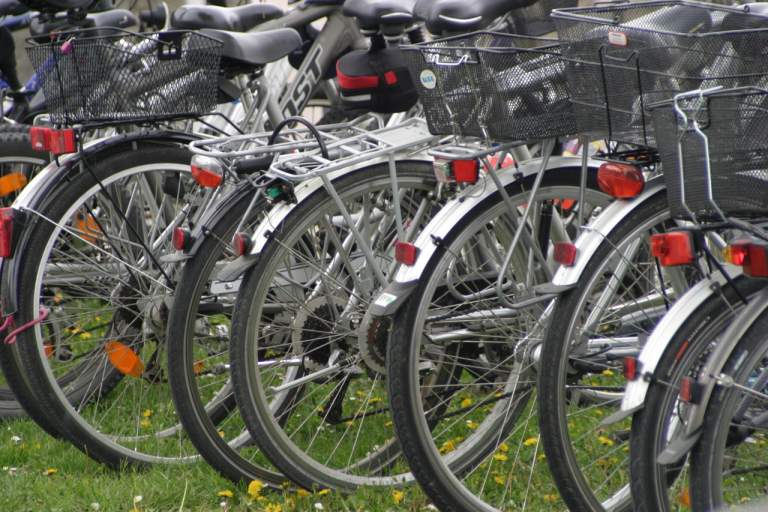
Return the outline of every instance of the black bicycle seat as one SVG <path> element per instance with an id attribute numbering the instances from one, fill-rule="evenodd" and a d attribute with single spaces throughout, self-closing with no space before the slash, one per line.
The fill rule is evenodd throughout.
<path id="1" fill-rule="evenodd" d="M 22 3 L 35 10 L 47 12 L 56 12 L 74 9 L 85 9 L 91 6 L 94 2 L 94 0 L 21 0 Z"/>
<path id="2" fill-rule="evenodd" d="M 201 33 L 214 38 L 222 42 L 223 46 L 222 56 L 225 61 L 233 61 L 237 64 L 244 64 L 250 66 L 261 66 L 286 56 L 302 45 L 302 38 L 294 28 L 280 28 L 266 31 L 243 33 L 211 29 L 201 29 Z"/>
<path id="3" fill-rule="evenodd" d="M 222 7 L 210 5 L 182 5 L 175 10 L 171 19 L 171 26 L 176 29 L 201 29 L 206 28 L 240 32 L 245 32 L 265 21 L 283 16 L 283 10 L 275 5 L 258 3 L 235 7 Z"/>
<path id="4" fill-rule="evenodd" d="M 418 0 L 414 9 L 414 13 L 417 18 L 424 20 L 428 30 L 434 34 L 446 33 L 467 32 L 481 29 L 489 24 L 495 19 L 514 9 L 525 7 L 533 4 L 538 0 Z"/>
<path id="5" fill-rule="evenodd" d="M 19 15 L 26 12 L 30 9 L 25 5 L 16 0 L 0 0 L 0 16 L 11 15 Z"/>
<path id="6" fill-rule="evenodd" d="M 136 26 L 139 22 L 138 18 L 130 11 L 123 9 L 112 9 L 112 10 L 96 13 L 90 13 L 82 20 L 76 24 L 71 23 L 64 13 L 59 16 L 42 22 L 36 17 L 31 20 L 29 28 L 30 34 L 37 41 L 43 43 L 50 32 L 72 30 L 82 28 L 117 28 L 124 29 Z M 97 33 L 93 33 L 90 35 L 97 35 Z"/>
<path id="7" fill-rule="evenodd" d="M 416 0 L 348 0 L 344 3 L 342 13 L 347 16 L 356 18 L 361 28 L 366 29 L 374 29 L 380 26 L 393 25 L 409 25 L 413 20 L 413 11 Z"/>

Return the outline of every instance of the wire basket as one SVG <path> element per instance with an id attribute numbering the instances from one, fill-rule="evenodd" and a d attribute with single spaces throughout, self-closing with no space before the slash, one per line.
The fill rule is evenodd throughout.
<path id="1" fill-rule="evenodd" d="M 731 87 L 766 84 L 768 69 L 768 17 L 749 13 L 749 6 L 731 7 L 681 0 L 677 1 L 653 1 L 573 9 L 557 10 L 552 13 L 562 42 L 569 88 L 579 129 L 583 133 L 596 137 L 649 146 L 655 146 L 653 127 L 647 107 L 652 103 L 668 99 L 680 92 L 716 86 Z"/>
<path id="2" fill-rule="evenodd" d="M 690 218 L 692 212 L 698 220 L 721 220 L 718 208 L 727 216 L 742 217 L 768 216 L 768 90 L 749 87 L 717 91 L 699 95 L 694 93 L 676 101 L 686 119 L 676 112 L 674 99 L 652 106 L 652 116 L 668 191 L 668 199 L 673 215 L 680 218 Z M 700 133 L 695 130 L 694 122 L 699 126 Z M 711 200 L 708 192 L 711 186 Z"/>
<path id="3" fill-rule="evenodd" d="M 431 133 L 481 137 L 488 139 L 521 141 L 546 138 L 573 133 L 576 127 L 564 77 L 564 67 L 559 54 L 559 48 L 552 39 L 487 32 L 476 33 L 403 47 L 403 54 L 418 92 Z"/>
<path id="4" fill-rule="evenodd" d="M 62 35 L 52 42 L 27 48 L 30 59 L 39 76 L 52 121 L 62 125 L 114 122 L 130 122 L 199 116 L 210 111 L 216 106 L 218 77 L 222 48 L 222 42 L 195 32 L 177 31 L 148 34 L 138 34 L 110 29 L 106 35 L 102 29 L 95 32 L 86 30 Z"/>
<path id="5" fill-rule="evenodd" d="M 529 6 L 511 11 L 511 18 L 514 28 L 514 33 L 523 35 L 536 36 L 541 36 L 555 31 L 555 27 L 550 15 L 552 10 L 573 7 L 577 7 L 578 0 L 539 0 Z"/>

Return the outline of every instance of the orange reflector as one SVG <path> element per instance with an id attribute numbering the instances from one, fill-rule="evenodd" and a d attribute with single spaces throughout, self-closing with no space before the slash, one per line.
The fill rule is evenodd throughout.
<path id="1" fill-rule="evenodd" d="M 193 363 L 193 371 L 195 375 L 200 375 L 205 370 L 205 366 L 203 362 L 204 361 L 197 361 Z"/>
<path id="2" fill-rule="evenodd" d="M 91 214 L 87 214 L 77 213 L 75 221 L 75 228 L 83 239 L 91 243 L 95 242 L 101 232 L 100 228 Z"/>
<path id="3" fill-rule="evenodd" d="M 658 258 L 661 266 L 675 266 L 693 263 L 695 258 L 695 254 L 692 233 L 685 231 L 677 231 L 663 234 L 655 234 L 651 236 L 651 252 L 654 257 Z"/>
<path id="4" fill-rule="evenodd" d="M 44 351 L 46 358 L 50 358 L 53 355 L 54 351 L 54 346 L 50 343 L 44 343 Z"/>
<path id="5" fill-rule="evenodd" d="M 618 199 L 628 199 L 633 198 L 640 194 L 644 188 L 644 177 L 641 170 L 633 165 L 616 162 L 607 162 L 602 164 L 598 170 L 597 177 L 598 186 L 604 192 Z"/>
<path id="6" fill-rule="evenodd" d="M 138 378 L 141 377 L 144 371 L 144 365 L 140 358 L 131 348 L 124 344 L 117 341 L 110 341 L 105 344 L 105 351 L 111 364 L 122 374 Z"/>
<path id="7" fill-rule="evenodd" d="M 686 487 L 678 494 L 677 499 L 678 503 L 683 506 L 687 508 L 691 508 L 691 500 L 689 488 Z"/>
<path id="8" fill-rule="evenodd" d="M 23 173 L 17 172 L 13 172 L 0 177 L 0 197 L 4 197 L 20 190 L 28 183 L 28 179 Z"/>

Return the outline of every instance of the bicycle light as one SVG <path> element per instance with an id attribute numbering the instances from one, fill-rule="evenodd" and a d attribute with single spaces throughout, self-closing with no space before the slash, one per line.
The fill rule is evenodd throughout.
<path id="1" fill-rule="evenodd" d="M 752 241 L 737 241 L 729 245 L 725 252 L 726 260 L 736 265 L 742 266 L 745 274 L 751 277 L 768 277 L 768 245 Z"/>
<path id="2" fill-rule="evenodd" d="M 185 252 L 188 251 L 192 244 L 193 240 L 191 233 L 187 230 L 180 227 L 176 227 L 173 232 L 172 242 L 174 247 L 176 250 Z"/>
<path id="3" fill-rule="evenodd" d="M 13 232 L 14 212 L 13 208 L 7 207 L 9 208 L 0 208 L 0 257 L 7 258 L 12 256 L 13 250 Z"/>
<path id="4" fill-rule="evenodd" d="M 204 188 L 216 188 L 222 184 L 224 171 L 222 165 L 218 160 L 202 155 L 193 155 L 191 162 L 191 170 L 192 176 L 196 183 Z"/>
<path id="5" fill-rule="evenodd" d="M 252 242 L 250 237 L 247 233 L 239 232 L 233 236 L 232 244 L 235 255 L 239 257 L 248 254 L 250 251 L 252 246 Z"/>
<path id="6" fill-rule="evenodd" d="M 642 171 L 636 166 L 629 164 L 617 162 L 605 162 L 598 168 L 597 179 L 598 185 L 601 190 L 606 193 L 617 199 L 630 199 L 636 197 L 643 191 L 645 182 Z"/>
<path id="7" fill-rule="evenodd" d="M 418 254 L 418 248 L 412 243 L 397 241 L 395 244 L 395 258 L 399 263 L 410 266 L 415 264 Z"/>
<path id="8" fill-rule="evenodd" d="M 445 183 L 464 183 L 473 184 L 477 182 L 479 178 L 479 164 L 476 159 L 468 160 L 442 160 L 436 159 L 433 166 L 435 176 L 438 182 Z"/>
<path id="9" fill-rule="evenodd" d="M 677 231 L 663 234 L 655 234 L 651 236 L 651 252 L 654 257 L 658 258 L 660 265 L 666 267 L 684 265 L 693 263 L 695 259 L 695 252 L 692 232 L 684 231 Z"/>

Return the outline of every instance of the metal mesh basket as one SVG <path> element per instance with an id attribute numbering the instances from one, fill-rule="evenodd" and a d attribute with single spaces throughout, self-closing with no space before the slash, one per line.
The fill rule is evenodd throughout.
<path id="1" fill-rule="evenodd" d="M 578 125 L 581 132 L 594 136 L 643 145 L 654 146 L 653 128 L 647 108 L 649 104 L 670 98 L 679 92 L 715 86 L 731 87 L 767 84 L 768 62 L 768 17 L 750 14 L 748 6 L 729 7 L 684 1 L 654 1 L 554 11 L 552 15 L 562 42 L 567 77 Z"/>
<path id="2" fill-rule="evenodd" d="M 575 123 L 568 95 L 558 46 L 550 39 L 486 32 L 472 34 L 404 47 L 404 57 L 417 89 L 431 133 L 482 137 L 498 140 L 523 140 L 547 138 L 575 132 Z"/>
<path id="3" fill-rule="evenodd" d="M 577 7 L 578 0 L 539 0 L 530 6 L 511 11 L 511 18 L 514 28 L 514 33 L 523 35 L 536 36 L 544 35 L 555 31 L 555 27 L 550 15 L 552 10 L 573 7 Z"/>
<path id="4" fill-rule="evenodd" d="M 688 126 L 674 111 L 674 101 L 669 101 L 653 106 L 652 115 L 667 186 L 669 202 L 674 216 L 684 218 L 690 217 L 683 205 L 682 199 L 699 220 L 720 220 L 717 210 L 708 199 L 707 161 L 710 169 L 712 196 L 715 204 L 727 215 L 738 217 L 768 216 L 768 91 L 750 87 L 720 91 L 705 96 L 679 99 L 678 104 L 689 120 Z M 693 119 L 697 121 L 708 141 L 709 155 L 708 160 L 704 139 L 695 132 L 690 124 Z M 678 139 L 681 147 L 682 162 L 678 154 Z"/>
<path id="5" fill-rule="evenodd" d="M 52 42 L 28 48 L 30 59 L 40 78 L 52 121 L 59 124 L 122 122 L 188 117 L 207 113 L 216 105 L 218 76 L 222 45 L 219 41 L 195 32 L 180 31 L 151 34 L 137 34 L 114 30 L 105 35 L 103 29 L 96 33 L 84 31 L 62 35 Z"/>

